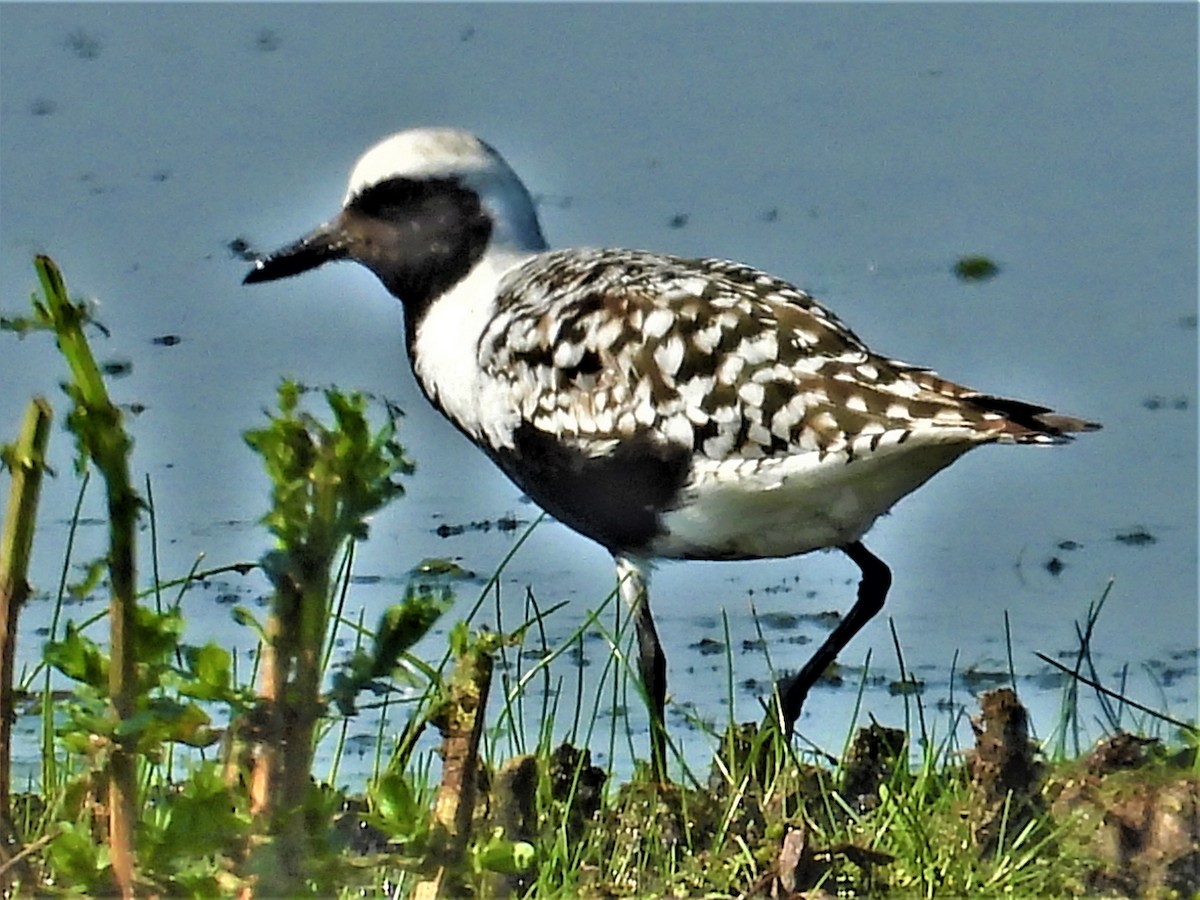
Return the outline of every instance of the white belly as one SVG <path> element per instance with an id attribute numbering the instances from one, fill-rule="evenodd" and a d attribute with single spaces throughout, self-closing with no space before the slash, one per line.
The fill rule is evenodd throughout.
<path id="1" fill-rule="evenodd" d="M 712 462 L 700 461 L 678 507 L 663 516 L 664 534 L 655 541 L 651 555 L 670 558 L 725 559 L 793 556 L 824 548 L 841 546 L 860 539 L 878 518 L 900 499 L 977 444 L 959 439 L 916 447 L 908 445 L 884 449 L 847 462 L 845 454 L 828 454 L 821 460 L 816 452 L 775 459 Z"/>

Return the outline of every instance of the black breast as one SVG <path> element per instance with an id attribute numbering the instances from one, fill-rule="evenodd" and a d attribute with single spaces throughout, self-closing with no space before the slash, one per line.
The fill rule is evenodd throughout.
<path id="1" fill-rule="evenodd" d="M 597 457 L 588 455 L 525 422 L 514 433 L 515 448 L 492 452 L 500 466 L 534 501 L 562 523 L 605 546 L 611 552 L 635 552 L 645 549 L 661 531 L 661 515 L 675 506 L 688 476 L 691 451 L 679 445 L 667 444 L 643 432 L 623 441 L 609 454 Z"/>

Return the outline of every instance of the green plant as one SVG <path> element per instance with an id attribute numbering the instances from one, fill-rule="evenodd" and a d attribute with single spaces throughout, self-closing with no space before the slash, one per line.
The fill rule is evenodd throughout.
<path id="1" fill-rule="evenodd" d="M 10 496 L 0 535 L 0 863 L 9 863 L 14 849 L 19 853 L 20 841 L 13 823 L 11 804 L 11 740 L 15 655 L 20 612 L 29 595 L 30 587 L 27 578 L 36 520 L 42 475 L 46 468 L 46 450 L 52 413 L 49 403 L 39 397 L 30 402 L 19 438 L 15 444 L 0 448 L 0 463 L 11 472 Z M 0 875 L 0 894 L 6 891 L 7 879 Z"/>
<path id="2" fill-rule="evenodd" d="M 366 536 L 365 518 L 402 492 L 399 478 L 413 469 L 395 437 L 396 412 L 390 408 L 383 428 L 371 429 L 363 395 L 324 392 L 335 421 L 329 426 L 299 408 L 302 389 L 288 381 L 279 389 L 279 411 L 265 427 L 247 433 L 246 440 L 262 457 L 272 481 L 272 508 L 264 519 L 278 544 L 260 563 L 275 588 L 270 616 L 259 634 L 263 638 L 262 695 L 239 683 L 230 651 L 212 642 L 198 647 L 183 642 L 184 618 L 179 602 L 163 608 L 160 585 L 155 587 L 155 610 L 139 604 L 136 592 L 136 521 L 148 506 L 132 488 L 128 467 L 132 443 L 82 330 L 90 320 L 87 304 L 69 299 L 61 274 L 51 259 L 35 260 L 45 299 L 34 298 L 32 317 L 4 321 L 11 331 L 51 330 L 73 376 L 65 388 L 73 404 L 66 424 L 76 439 L 80 472 L 92 464 L 105 479 L 110 541 L 106 558 L 90 566 L 81 593 L 92 589 L 106 570 L 113 599 L 106 614 L 53 631 L 44 653 L 45 662 L 75 683 L 74 695 L 55 715 L 57 741 L 73 761 L 43 838 L 50 869 L 87 890 L 133 894 L 139 884 L 156 884 L 174 893 L 205 894 L 237 877 L 252 829 L 262 834 L 247 864 L 265 893 L 308 889 L 331 854 L 310 837 L 312 820 L 333 800 L 308 786 L 318 721 L 327 709 L 321 686 L 329 656 L 335 596 L 344 600 L 352 542 Z M 334 699 L 349 713 L 360 690 L 392 674 L 399 659 L 448 606 L 448 596 L 411 593 L 384 616 L 370 654 L 356 653 L 340 674 Z M 223 705 L 233 739 L 220 778 L 214 762 L 193 766 L 182 783 L 162 780 L 174 746 L 210 747 L 224 734 L 209 715 Z M 237 737 L 249 734 L 252 759 L 248 798 L 233 791 Z M 194 830 L 219 809 L 223 826 L 206 842 Z M 90 626 L 108 619 L 107 646 L 88 635 Z M 30 535 L 32 516 L 23 504 L 18 523 Z"/>
<path id="3" fill-rule="evenodd" d="M 287 382 L 279 390 L 279 412 L 246 436 L 271 475 L 273 503 L 265 519 L 277 542 L 261 563 L 275 591 L 264 623 L 240 607 L 234 617 L 261 638 L 258 670 L 242 673 L 227 648 L 185 641 L 183 595 L 196 580 L 222 571 L 258 568 L 243 562 L 160 582 L 133 595 L 134 533 L 110 537 L 109 550 L 70 591 L 81 596 L 95 591 L 105 575 L 132 600 L 121 608 L 123 642 L 103 640 L 114 608 L 59 628 L 57 607 L 43 659 L 75 686 L 70 697 L 51 699 L 48 671 L 43 695 L 42 790 L 12 796 L 14 832 L 24 845 L 0 846 L 0 876 L 21 891 L 81 895 L 125 893 L 199 897 L 270 895 L 429 896 L 448 890 L 480 896 L 764 896 L 835 891 L 854 896 L 1023 896 L 1163 889 L 1187 896 L 1198 887 L 1184 869 L 1197 845 L 1125 847 L 1126 833 L 1145 843 L 1153 832 L 1185 837 L 1199 769 L 1194 726 L 1178 721 L 1186 745 L 1171 753 L 1145 739 L 1118 735 L 1081 760 L 1044 759 L 1025 738 L 1011 741 L 1039 776 L 1018 790 L 1000 781 L 981 788 L 980 766 L 953 741 L 963 711 L 952 712 L 949 735 L 939 743 L 919 692 L 907 697 L 903 731 L 873 724 L 849 736 L 839 758 L 814 747 L 800 753 L 773 728 L 699 723 L 719 752 L 706 779 L 678 753 L 682 785 L 662 785 L 642 766 L 625 785 L 592 763 L 587 746 L 596 742 L 611 760 L 619 741 L 633 747 L 625 710 L 632 690 L 627 633 L 601 616 L 614 592 L 563 641 L 551 647 L 544 623 L 562 604 L 542 608 L 528 589 L 519 626 L 502 627 L 501 562 L 464 618 L 450 630 L 441 664 L 414 659 L 412 647 L 450 607 L 464 572 L 443 560 L 416 567 L 404 594 L 371 631 L 345 615 L 356 541 L 366 536 L 365 517 L 398 495 L 411 466 L 396 440 L 394 409 L 375 427 L 369 399 L 328 389 L 318 396 Z M 105 476 L 112 530 L 148 517 L 154 558 L 155 513 L 149 483 L 140 498 L 128 484 L 130 440 L 86 363 L 86 305 L 70 301 L 54 315 L 49 299 L 35 301 L 33 318 L 6 323 L 17 330 L 64 328 L 73 357 L 70 419 L 83 464 Z M 395 739 L 384 714 L 375 735 L 375 772 L 361 797 L 311 779 L 314 747 L 365 707 L 405 711 Z M 550 667 L 584 644 L 585 633 L 605 648 L 594 705 L 577 700 L 569 722 L 558 721 L 560 680 Z M 126 876 L 109 825 L 115 757 L 123 753 L 135 769 Z M 1080 628 L 1074 679 L 1114 698 L 1108 723 L 1119 726 L 1123 709 L 1151 712 L 1101 685 L 1089 649 L 1103 597 Z M 53 263 L 38 260 L 46 296 L 66 297 Z M 1078 723 L 1076 687 L 1065 695 L 1062 735 Z M 333 662 L 335 636 L 353 633 L 353 651 Z M 496 604 L 493 631 L 475 620 L 487 600 Z M 499 671 L 497 704 L 486 705 L 493 661 Z M 733 660 L 727 650 L 726 700 L 734 707 Z M 332 422 L 303 409 L 323 397 Z M 117 668 L 125 701 L 120 715 L 112 698 Z M 18 528 L 32 536 L 32 513 L 23 505 Z M 443 731 L 440 749 L 430 752 L 429 724 Z M 868 676 L 865 670 L 851 717 L 857 721 Z M 902 686 L 913 683 L 896 640 Z M 906 747 L 919 741 L 925 752 L 914 765 Z M 401 680 L 418 689 L 398 698 L 393 686 Z M 74 523 L 65 550 L 63 585 L 70 562 Z M 573 746 L 554 743 L 565 729 Z"/>
<path id="4" fill-rule="evenodd" d="M 252 738 L 251 812 L 265 822 L 272 839 L 265 846 L 267 858 L 258 862 L 262 889 L 267 893 L 293 893 L 309 880 L 313 859 L 321 859 L 306 820 L 310 805 L 310 780 L 317 723 L 325 709 L 321 689 L 332 605 L 335 568 L 349 541 L 367 537 L 366 518 L 403 491 L 399 478 L 414 468 L 396 439 L 394 414 L 378 431 L 371 430 L 365 396 L 328 389 L 323 394 L 335 420 L 328 426 L 300 407 L 301 387 L 286 380 L 278 391 L 279 411 L 265 427 L 245 433 L 246 442 L 261 456 L 272 484 L 272 507 L 262 521 L 276 538 L 276 547 L 262 558 L 262 567 L 274 588 L 265 634 L 260 676 L 261 703 Z M 405 621 L 411 605 L 386 620 L 373 663 L 351 676 L 351 687 L 391 670 L 395 657 L 429 626 L 437 615 L 415 616 L 416 622 Z M 342 703 L 349 705 L 343 684 Z"/>
<path id="5" fill-rule="evenodd" d="M 110 588 L 110 664 L 107 669 L 108 689 L 107 715 L 110 734 L 114 736 L 107 759 L 107 801 L 112 871 L 122 894 L 128 896 L 134 891 L 133 831 L 137 810 L 135 761 L 122 730 L 134 713 L 136 702 L 135 671 L 136 660 L 132 647 L 136 601 L 136 521 L 141 502 L 129 479 L 129 462 L 132 440 L 123 428 L 121 411 L 110 401 L 101 371 L 93 356 L 82 328 L 91 320 L 86 304 L 71 301 L 59 269 L 49 257 L 40 255 L 34 261 L 45 299 L 32 298 L 33 317 L 25 322 L 28 327 L 51 331 L 70 370 L 72 379 L 64 386 L 72 405 L 67 422 L 76 439 L 78 468 L 93 464 L 104 478 L 109 522 L 109 545 L 106 559 Z"/>

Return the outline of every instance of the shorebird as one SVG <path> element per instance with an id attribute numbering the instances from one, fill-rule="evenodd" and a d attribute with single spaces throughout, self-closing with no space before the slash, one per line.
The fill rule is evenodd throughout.
<path id="1" fill-rule="evenodd" d="M 789 735 L 812 685 L 850 640 L 883 607 L 892 573 L 862 542 L 863 536 L 895 503 L 970 449 L 988 443 L 1059 444 L 1099 425 L 944 380 L 933 371 L 873 353 L 841 320 L 802 289 L 747 265 L 719 259 L 693 259 L 627 249 L 548 249 L 527 188 L 495 149 L 469 133 L 445 127 L 401 131 L 372 147 L 355 163 L 340 213 L 298 241 L 256 262 L 245 283 L 286 278 L 339 259 L 363 263 L 403 305 L 407 353 L 421 389 L 430 402 L 534 501 L 564 524 L 602 545 L 615 558 L 620 594 L 631 610 L 651 724 L 651 761 L 658 776 L 665 778 L 666 663 L 648 601 L 649 566 L 654 559 L 730 560 L 793 556 L 835 547 L 861 569 L 857 600 L 811 659 L 778 689 L 778 722 Z"/>

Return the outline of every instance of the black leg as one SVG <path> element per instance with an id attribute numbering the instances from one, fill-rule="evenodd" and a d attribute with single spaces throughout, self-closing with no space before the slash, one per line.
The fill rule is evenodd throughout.
<path id="1" fill-rule="evenodd" d="M 644 569 L 633 561 L 618 556 L 618 573 L 620 580 L 620 593 L 632 613 L 638 645 L 639 672 L 648 700 L 648 710 L 650 722 L 651 762 L 655 777 L 662 782 L 667 782 L 666 763 L 665 702 L 666 692 L 666 660 L 656 630 L 648 601 L 647 575 Z"/>
<path id="2" fill-rule="evenodd" d="M 785 734 L 790 735 L 810 689 L 853 637 L 882 609 L 892 578 L 889 568 L 858 541 L 839 548 L 857 564 L 861 571 L 857 600 L 848 613 L 797 675 L 780 687 L 782 720 Z"/>
<path id="3" fill-rule="evenodd" d="M 659 781 L 666 782 L 666 745 L 665 722 L 666 670 L 665 655 L 660 644 L 648 604 L 643 604 L 635 613 L 635 625 L 639 648 L 639 671 L 649 699 L 652 767 Z"/>

